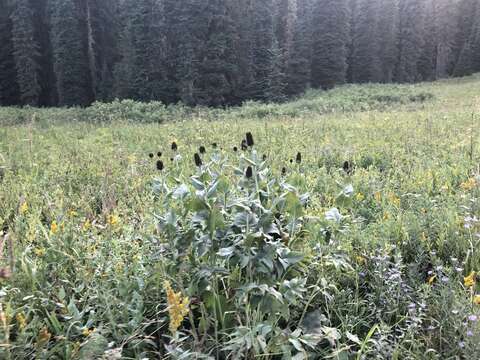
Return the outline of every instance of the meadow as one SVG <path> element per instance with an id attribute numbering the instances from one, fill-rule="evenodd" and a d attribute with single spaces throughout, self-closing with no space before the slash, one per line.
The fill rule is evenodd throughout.
<path id="1" fill-rule="evenodd" d="M 480 75 L 413 85 L 346 85 L 327 92 L 314 91 L 283 105 L 248 103 L 239 108 L 225 109 L 190 108 L 124 101 L 70 109 L 0 108 L 0 264 L 0 359 L 477 359 L 480 349 L 480 192 Z"/>

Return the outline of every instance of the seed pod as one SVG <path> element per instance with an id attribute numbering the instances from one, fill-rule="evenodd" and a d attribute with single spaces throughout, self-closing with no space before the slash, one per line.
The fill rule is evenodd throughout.
<path id="1" fill-rule="evenodd" d="M 248 179 L 252 178 L 253 174 L 253 170 L 251 166 L 248 166 L 246 170 L 246 171 L 245 175 L 247 179 Z"/>
<path id="2" fill-rule="evenodd" d="M 283 167 L 282 170 L 282 176 L 285 176 L 287 171 L 285 167 Z"/>
<path id="3" fill-rule="evenodd" d="M 251 132 L 247 132 L 246 135 L 246 142 L 247 146 L 251 147 L 254 146 L 254 142 L 252 133 Z"/>
<path id="4" fill-rule="evenodd" d="M 154 154 L 153 153 L 149 153 L 149 157 L 152 158 L 154 157 Z"/>
<path id="5" fill-rule="evenodd" d="M 157 152 L 157 156 L 159 157 L 162 157 L 162 152 Z"/>
<path id="6" fill-rule="evenodd" d="M 291 159 L 289 160 L 290 164 L 293 164 L 293 159 Z"/>
<path id="7" fill-rule="evenodd" d="M 195 153 L 194 156 L 195 165 L 198 167 L 201 167 L 202 165 L 202 161 L 199 154 L 197 153 Z"/>
<path id="8" fill-rule="evenodd" d="M 235 145 L 233 148 L 234 153 L 235 152 L 239 151 L 238 150 L 238 149 Z"/>
<path id="9" fill-rule="evenodd" d="M 299 152 L 298 151 L 296 158 L 296 163 L 299 164 L 302 162 L 302 154 Z"/>
<path id="10" fill-rule="evenodd" d="M 205 154 L 206 152 L 206 148 L 204 146 L 200 146 L 199 149 L 200 154 Z"/>
<path id="11" fill-rule="evenodd" d="M 177 151 L 178 149 L 178 144 L 177 146 L 176 142 L 172 142 L 171 147 L 171 148 L 173 151 Z"/>
<path id="12" fill-rule="evenodd" d="M 248 146 L 246 140 L 244 140 L 246 139 L 242 140 L 241 144 L 241 148 L 243 151 L 247 150 Z"/>
<path id="13" fill-rule="evenodd" d="M 158 160 L 156 164 L 156 166 L 157 170 L 162 171 L 164 169 L 164 165 L 163 161 L 159 160 Z"/>

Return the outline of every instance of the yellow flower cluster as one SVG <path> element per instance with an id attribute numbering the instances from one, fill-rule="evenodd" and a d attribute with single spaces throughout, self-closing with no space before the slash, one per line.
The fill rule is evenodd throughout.
<path id="1" fill-rule="evenodd" d="M 27 325 L 27 321 L 25 316 L 23 312 L 19 313 L 15 317 L 18 324 L 19 330 L 22 331 Z"/>
<path id="2" fill-rule="evenodd" d="M 388 195 L 388 197 L 389 201 L 397 207 L 401 206 L 400 205 L 400 199 L 395 193 L 391 192 Z"/>
<path id="3" fill-rule="evenodd" d="M 473 177 L 469 179 L 461 184 L 460 183 L 460 187 L 464 190 L 469 191 L 476 187 L 476 181 Z"/>
<path id="4" fill-rule="evenodd" d="M 119 217 L 117 215 L 113 214 L 109 215 L 107 220 L 109 225 L 113 226 L 117 225 L 119 222 Z"/>
<path id="5" fill-rule="evenodd" d="M 474 296 L 473 299 L 473 303 L 477 305 L 480 305 L 480 294 L 478 294 Z"/>
<path id="6" fill-rule="evenodd" d="M 433 284 L 436 279 L 437 276 L 435 274 L 431 276 L 428 278 L 428 284 L 431 285 Z"/>
<path id="7" fill-rule="evenodd" d="M 181 292 L 175 293 L 173 290 L 169 281 L 164 281 L 164 289 L 166 292 L 167 296 L 168 310 L 170 318 L 170 330 L 172 334 L 175 334 L 177 330 L 180 326 L 189 311 L 189 301 L 188 297 L 184 297 Z"/>
<path id="8" fill-rule="evenodd" d="M 85 327 L 82 332 L 82 335 L 86 337 L 87 337 L 93 333 L 96 329 L 94 328 L 90 329 Z"/>
<path id="9" fill-rule="evenodd" d="M 52 234 L 56 234 L 58 231 L 58 225 L 55 220 L 51 223 L 50 230 Z"/>
<path id="10" fill-rule="evenodd" d="M 20 214 L 22 214 L 22 215 L 26 213 L 27 212 L 29 208 L 27 202 L 25 202 L 27 201 L 23 202 L 19 209 Z"/>
<path id="11" fill-rule="evenodd" d="M 476 281 L 476 273 L 477 272 L 473 271 L 466 277 L 464 277 L 464 283 L 465 287 L 470 288 L 474 286 Z"/>

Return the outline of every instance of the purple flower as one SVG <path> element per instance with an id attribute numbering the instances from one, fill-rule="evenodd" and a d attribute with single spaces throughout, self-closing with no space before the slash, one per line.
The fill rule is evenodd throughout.
<path id="1" fill-rule="evenodd" d="M 469 320 L 473 322 L 476 322 L 478 319 L 479 318 L 475 315 L 471 315 L 468 317 L 468 321 Z"/>
<path id="2" fill-rule="evenodd" d="M 466 334 L 468 338 L 469 337 L 472 337 L 473 336 L 473 332 L 471 330 L 467 330 Z"/>

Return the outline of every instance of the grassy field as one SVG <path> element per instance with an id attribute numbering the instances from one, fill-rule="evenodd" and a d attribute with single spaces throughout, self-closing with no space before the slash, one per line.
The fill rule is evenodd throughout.
<path id="1" fill-rule="evenodd" d="M 321 359 L 475 359 L 480 355 L 480 289 L 476 272 L 480 270 L 480 75 L 461 79 L 407 86 L 380 85 L 346 86 L 325 93 L 311 92 L 301 99 L 280 105 L 247 104 L 241 108 L 222 110 L 194 109 L 130 103 L 96 104 L 91 109 L 0 109 L 0 222 L 2 226 L 0 302 L 0 359 Z M 244 151 L 239 145 L 247 132 L 252 132 L 255 144 Z M 207 150 L 194 163 L 194 155 L 202 145 Z M 173 141 L 179 146 L 177 151 L 170 149 Z"/>

